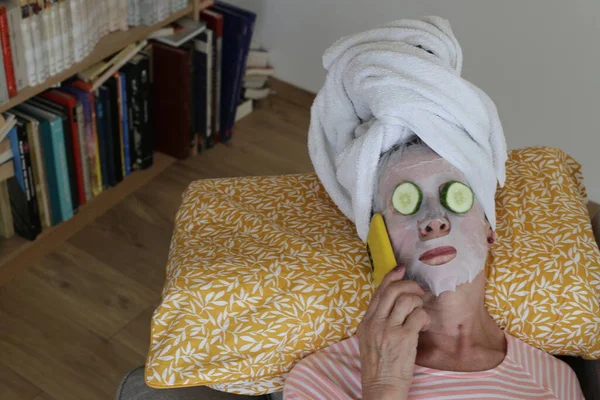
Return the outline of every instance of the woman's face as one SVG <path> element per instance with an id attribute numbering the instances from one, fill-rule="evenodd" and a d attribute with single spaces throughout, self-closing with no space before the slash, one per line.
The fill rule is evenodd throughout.
<path id="1" fill-rule="evenodd" d="M 379 188 L 379 195 L 383 198 L 384 208 L 383 214 L 398 264 L 406 265 L 406 279 L 413 280 L 437 296 L 444 291 L 455 291 L 458 285 L 472 281 L 484 268 L 489 248 L 488 237 L 492 235 L 483 210 L 476 198 L 471 210 L 463 214 L 457 214 L 445 208 L 440 201 L 440 192 L 443 185 L 450 181 L 458 181 L 468 185 L 464 175 L 447 161 L 428 148 L 409 148 L 400 154 L 396 153 L 390 159 Z M 394 208 L 391 201 L 394 190 L 399 184 L 406 181 L 410 181 L 418 186 L 423 195 L 420 207 L 416 213 L 411 215 L 403 215 Z"/>

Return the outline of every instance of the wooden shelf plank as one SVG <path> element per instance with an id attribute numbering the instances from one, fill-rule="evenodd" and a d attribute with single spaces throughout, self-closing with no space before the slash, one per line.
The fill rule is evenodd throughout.
<path id="1" fill-rule="evenodd" d="M 148 182 L 174 163 L 176 159 L 161 153 L 155 152 L 153 166 L 148 169 L 134 172 L 116 186 L 105 191 L 80 208 L 76 215 L 68 221 L 63 222 L 52 228 L 44 230 L 35 241 L 29 241 L 17 236 L 7 239 L 0 239 L 0 288 L 9 281 L 15 274 L 24 269 L 48 252 L 55 248 L 114 206 L 123 199 Z"/>
<path id="2" fill-rule="evenodd" d="M 0 112 L 3 112 L 34 96 L 96 63 L 119 51 L 132 43 L 146 38 L 153 32 L 184 16 L 194 12 L 194 3 L 199 0 L 193 0 L 186 8 L 176 13 L 172 14 L 166 19 L 156 24 L 149 26 L 132 27 L 127 31 L 119 31 L 111 33 L 101 38 L 93 50 L 84 60 L 57 74 L 47 79 L 41 84 L 31 87 L 27 87 L 20 92 L 8 102 L 0 106 Z M 197 9 L 204 9 L 215 3 L 211 0 L 198 1 Z"/>

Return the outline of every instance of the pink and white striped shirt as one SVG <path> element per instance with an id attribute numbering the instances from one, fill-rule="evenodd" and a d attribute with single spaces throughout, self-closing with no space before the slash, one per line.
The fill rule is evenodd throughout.
<path id="1" fill-rule="evenodd" d="M 507 354 L 502 363 L 493 369 L 479 372 L 462 372 L 442 371 L 416 365 L 413 380 L 408 399 L 539 399 L 584 400 L 576 375 L 566 363 L 507 334 Z M 300 361 L 291 371 L 284 386 L 284 400 L 307 399 L 331 400 L 362 399 L 361 374 L 358 338 L 355 336 L 316 352 Z"/>

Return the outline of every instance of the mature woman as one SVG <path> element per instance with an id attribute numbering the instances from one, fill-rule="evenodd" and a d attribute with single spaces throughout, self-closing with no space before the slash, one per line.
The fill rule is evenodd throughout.
<path id="1" fill-rule="evenodd" d="M 477 198 L 468 212 L 457 213 L 444 197 L 449 183 L 461 185 L 463 190 L 470 190 L 465 175 L 422 143 L 412 145 L 393 148 L 381 158 L 374 200 L 374 211 L 383 214 L 399 266 L 388 274 L 376 291 L 355 336 L 310 355 L 294 367 L 287 380 L 284 392 L 284 399 L 553 399 L 577 400 L 583 398 L 576 376 L 566 363 L 505 333 L 493 320 L 484 306 L 485 284 L 485 265 L 489 247 L 494 241 L 494 234 Z M 408 212 L 394 201 L 394 194 L 404 184 L 414 185 L 422 195 Z"/>

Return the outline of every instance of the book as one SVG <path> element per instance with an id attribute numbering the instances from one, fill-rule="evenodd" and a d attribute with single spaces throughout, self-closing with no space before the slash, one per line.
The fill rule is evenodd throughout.
<path id="1" fill-rule="evenodd" d="M 58 5 L 58 0 L 45 0 L 46 6 L 49 11 L 51 28 L 50 26 L 50 34 L 52 39 L 52 43 L 51 48 L 54 53 L 54 57 L 56 68 L 56 73 L 61 72 L 64 68 L 64 54 L 63 54 L 61 33 L 59 16 Z"/>
<path id="2" fill-rule="evenodd" d="M 247 58 L 246 68 L 265 68 L 270 66 L 270 59 L 269 52 L 261 49 L 262 50 L 250 50 L 248 54 L 248 60 Z"/>
<path id="3" fill-rule="evenodd" d="M 25 64 L 28 78 L 27 81 L 30 86 L 38 85 L 35 61 L 34 50 L 31 28 L 30 17 L 33 13 L 27 0 L 11 0 L 20 6 L 21 14 L 21 21 L 20 26 L 24 49 Z"/>
<path id="4" fill-rule="evenodd" d="M 62 105 L 41 97 L 37 96 L 26 101 L 25 103 L 57 116 L 61 121 L 60 128 L 62 132 L 62 137 L 64 141 L 65 156 L 68 174 L 72 211 L 76 212 L 79 206 L 79 200 L 78 177 L 77 168 L 75 164 L 75 160 L 73 146 L 73 135 L 71 131 L 71 126 L 68 108 Z"/>
<path id="5" fill-rule="evenodd" d="M 100 100 L 102 102 L 103 116 L 100 120 L 102 125 L 100 131 L 101 135 L 99 138 L 102 142 L 101 148 L 104 152 L 104 156 L 101 161 L 105 171 L 103 169 L 103 179 L 106 174 L 106 183 L 107 187 L 114 187 L 117 183 L 117 169 L 115 159 L 118 155 L 120 159 L 118 151 L 115 155 L 115 134 L 113 126 L 113 113 L 111 97 L 111 92 L 106 84 L 99 88 Z"/>
<path id="6" fill-rule="evenodd" d="M 69 0 L 68 3 L 70 13 L 71 29 L 72 46 L 73 54 L 73 62 L 77 63 L 81 61 L 84 57 L 84 44 L 85 46 L 82 30 L 82 13 L 81 2 L 78 0 Z"/>
<path id="7" fill-rule="evenodd" d="M 270 88 L 269 87 L 265 87 L 263 88 L 246 88 L 244 91 L 244 98 L 249 99 L 258 100 L 263 99 L 269 96 L 270 92 Z"/>
<path id="8" fill-rule="evenodd" d="M 140 169 L 146 169 L 153 165 L 153 157 L 155 138 L 155 128 L 153 124 L 153 118 L 150 113 L 155 107 L 152 96 L 153 92 L 151 78 L 151 59 L 149 55 L 145 53 L 140 53 L 141 60 L 140 65 L 140 84 L 142 103 L 142 121 L 140 150 L 141 158 L 141 163 L 137 164 Z"/>
<path id="9" fill-rule="evenodd" d="M 35 66 L 38 84 L 44 82 L 49 77 L 50 73 L 49 59 L 47 54 L 48 50 L 48 43 L 45 39 L 45 33 L 42 15 L 42 7 L 39 5 L 37 0 L 30 0 L 30 6 L 31 14 L 29 17 L 34 54 Z"/>
<path id="10" fill-rule="evenodd" d="M 3 104 L 9 101 L 10 98 L 8 93 L 8 89 L 6 77 L 4 67 L 4 57 L 1 51 L 0 52 L 0 104 Z"/>
<path id="11" fill-rule="evenodd" d="M 33 173 L 30 155 L 30 147 L 28 143 L 25 124 L 21 120 L 17 120 L 17 124 L 13 129 L 9 135 L 13 144 L 15 176 L 7 180 L 8 189 L 15 232 L 24 238 L 30 240 L 34 240 L 41 231 L 41 224 L 40 220 L 37 200 L 33 180 Z M 20 170 L 20 180 L 16 171 Z"/>
<path id="12" fill-rule="evenodd" d="M 129 126 L 130 126 L 129 121 L 128 105 L 130 101 L 128 97 L 127 82 L 127 77 L 124 71 L 120 71 L 119 73 L 121 93 L 121 119 L 123 136 L 122 135 L 123 161 L 124 162 L 123 169 L 124 176 L 129 175 L 132 171 L 131 151 L 130 144 L 131 144 Z"/>
<path id="13" fill-rule="evenodd" d="M 220 135 L 221 107 L 221 87 L 222 65 L 223 39 L 223 16 L 217 12 L 212 10 L 203 10 L 200 15 L 201 19 L 206 22 L 207 28 L 213 31 L 213 45 L 212 64 L 213 68 L 212 75 L 212 89 L 213 93 L 212 104 L 212 132 L 206 143 L 206 147 L 212 147 L 212 143 L 217 143 Z"/>
<path id="14" fill-rule="evenodd" d="M 11 158 L 8 162 L 3 162 L 0 166 L 0 182 L 4 181 L 15 176 L 15 168 Z M 8 150 L 4 150 L 10 152 L 10 154 L 12 154 L 12 150 L 10 150 L 10 142 L 8 139 L 5 143 L 0 143 L 0 147 L 2 147 L 6 144 L 8 145 Z"/>
<path id="15" fill-rule="evenodd" d="M 223 33 L 224 37 L 223 42 L 222 86 L 221 111 L 221 135 L 220 140 L 226 142 L 231 138 L 233 125 L 235 121 L 235 114 L 241 89 L 241 83 L 254 25 L 256 18 L 256 14 L 250 12 L 223 2 L 217 2 L 212 8 L 222 14 L 224 19 L 223 26 Z"/>
<path id="16" fill-rule="evenodd" d="M 152 66 L 153 76 L 152 84 L 154 108 L 162 111 L 154 113 L 155 138 L 154 143 L 156 150 L 180 159 L 186 159 L 189 154 L 191 118 L 191 82 L 192 58 L 190 50 L 169 46 L 155 41 L 153 48 Z"/>
<path id="17" fill-rule="evenodd" d="M 9 238 L 14 236 L 14 226 L 11 209 L 7 180 L 2 180 L 0 183 L 0 235 L 5 238 Z M 8 166 L 9 168 L 12 166 L 12 162 L 6 164 L 6 166 L 0 166 L 0 172 Z"/>
<path id="18" fill-rule="evenodd" d="M 61 46 L 63 58 L 63 70 L 69 67 L 74 63 L 73 50 L 73 42 L 71 33 L 72 31 L 72 21 L 70 17 L 68 2 L 67 0 L 58 0 L 57 8 L 60 33 Z"/>
<path id="19" fill-rule="evenodd" d="M 25 57 L 25 48 L 21 28 L 21 10 L 18 2 L 11 0 L 1 0 L 0 4 L 6 8 L 6 15 L 8 24 L 9 38 L 11 44 L 11 48 L 13 69 L 15 76 L 17 93 L 29 85 L 29 80 Z"/>
<path id="20" fill-rule="evenodd" d="M 89 90 L 89 86 L 83 82 L 79 81 L 72 81 L 62 85 L 61 89 L 70 93 L 76 96 L 78 100 L 83 106 L 85 137 L 85 143 L 88 167 L 90 177 L 90 181 L 92 193 L 92 197 L 99 195 L 103 191 L 103 187 L 100 162 L 100 158 L 96 118 L 96 106 L 94 93 Z"/>
<path id="21" fill-rule="evenodd" d="M 253 102 L 251 99 L 247 99 L 239 104 L 236 112 L 236 116 L 235 120 L 236 122 L 240 120 L 250 114 L 253 110 Z"/>
<path id="22" fill-rule="evenodd" d="M 9 115 L 5 118 L 0 113 L 0 141 L 3 141 L 6 137 L 7 136 L 9 131 L 13 128 L 16 123 L 16 119 L 15 118 L 12 114 L 7 114 Z"/>
<path id="23" fill-rule="evenodd" d="M 130 59 L 147 45 L 147 41 L 143 40 L 143 41 L 137 43 L 131 48 L 128 47 L 128 51 L 120 56 L 113 64 L 112 66 L 105 71 L 96 79 L 92 81 L 92 90 L 95 90 L 102 85 L 119 69 Z"/>
<path id="24" fill-rule="evenodd" d="M 206 28 L 206 24 L 203 22 L 197 21 L 190 17 L 183 17 L 172 23 L 171 26 L 174 30 L 173 34 L 169 36 L 161 36 L 154 39 L 155 40 L 173 47 L 179 47 L 194 37 L 198 35 Z"/>
<path id="25" fill-rule="evenodd" d="M 14 165 L 12 159 L 10 161 L 0 164 L 0 182 L 4 181 L 14 176 Z M 8 140 L 7 142 L 10 147 L 10 144 Z M 11 153 L 12 155 L 12 150 Z"/>
<path id="26" fill-rule="evenodd" d="M 117 139 L 119 143 L 118 151 L 119 153 L 120 169 L 121 177 L 126 176 L 125 159 L 125 138 L 123 128 L 123 103 L 124 103 L 122 86 L 123 86 L 120 74 L 118 72 L 113 75 L 116 85 L 116 93 L 112 93 L 113 99 L 116 103 L 116 117 L 115 126 L 117 129 Z"/>
<path id="27" fill-rule="evenodd" d="M 153 142 L 149 109 L 150 103 L 149 58 L 143 54 L 138 54 L 123 67 L 127 77 L 128 105 L 128 112 L 130 143 L 131 160 L 133 169 L 142 169 L 147 168 L 152 165 L 152 158 Z"/>
<path id="28" fill-rule="evenodd" d="M 10 140 L 7 139 L 0 142 L 0 165 L 12 160 L 13 156 L 12 150 L 10 144 Z"/>
<path id="29" fill-rule="evenodd" d="M 194 47 L 195 81 L 195 90 L 196 100 L 194 111 L 194 116 L 196 120 L 197 131 L 201 135 L 197 140 L 197 146 L 200 150 L 204 147 L 211 147 L 208 144 L 212 134 L 212 83 L 212 57 L 213 49 L 212 30 L 207 29 L 195 38 L 193 42 Z"/>
<path id="30" fill-rule="evenodd" d="M 108 126 L 106 112 L 107 114 L 107 103 L 108 89 L 101 87 L 95 92 L 96 118 L 96 126 L 100 158 L 101 173 L 103 189 L 105 189 L 115 184 L 114 171 L 114 167 L 112 161 L 112 147 L 109 142 L 107 130 Z"/>
<path id="31" fill-rule="evenodd" d="M 50 206 L 51 222 L 52 226 L 69 219 L 73 216 L 73 209 L 69 175 L 67 165 L 67 157 L 61 117 L 30 104 L 22 103 L 15 108 L 39 120 L 40 133 L 43 157 L 46 175 Z"/>
<path id="32" fill-rule="evenodd" d="M 71 135 L 71 140 L 70 145 L 67 149 L 73 159 L 73 166 L 75 170 L 76 177 L 77 199 L 77 204 L 82 205 L 86 203 L 86 187 L 90 187 L 89 180 L 89 174 L 86 174 L 87 169 L 87 165 L 83 162 L 87 157 L 85 153 L 85 147 L 82 143 L 81 136 L 79 129 L 77 107 L 77 101 L 75 97 L 59 90 L 53 89 L 40 94 L 41 97 L 59 105 L 62 112 L 68 116 L 69 132 Z"/>
<path id="33" fill-rule="evenodd" d="M 200 88 L 202 79 L 199 75 L 203 73 L 199 70 L 204 67 L 199 61 L 200 55 L 195 49 L 191 40 L 179 47 L 189 52 L 191 56 L 190 85 L 190 97 L 189 101 L 190 113 L 190 131 L 189 136 L 190 140 L 189 147 L 189 156 L 194 156 L 198 154 L 198 145 L 200 136 L 199 127 L 199 119 L 202 117 L 197 114 L 199 104 L 203 101 L 202 94 Z"/>
<path id="34" fill-rule="evenodd" d="M 42 148 L 40 134 L 40 125 L 38 120 L 28 115 L 17 110 L 10 110 L 13 113 L 26 124 L 27 130 L 27 136 L 28 142 L 31 147 L 30 153 L 33 173 L 33 179 L 38 206 L 39 216 L 41 222 L 42 228 L 44 228 L 52 226 L 51 213 L 45 168 L 44 154 Z"/>
<path id="35" fill-rule="evenodd" d="M 113 186 L 117 184 L 123 180 L 123 155 L 121 135 L 120 106 L 120 92 L 118 86 L 118 82 L 117 78 L 113 76 L 107 80 L 104 86 L 108 89 L 105 106 L 105 114 L 107 122 L 106 131 L 108 134 L 109 144 L 112 149 L 112 158 L 108 161 L 113 165 L 114 176 Z"/>
<path id="36" fill-rule="evenodd" d="M 17 87 L 14 68 L 8 23 L 7 12 L 5 5 L 0 5 L 0 42 L 2 47 L 3 61 L 5 74 L 9 97 L 13 97 L 17 95 Z"/>

